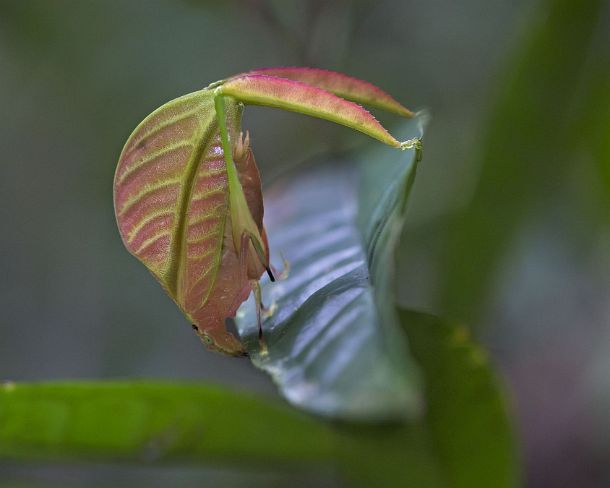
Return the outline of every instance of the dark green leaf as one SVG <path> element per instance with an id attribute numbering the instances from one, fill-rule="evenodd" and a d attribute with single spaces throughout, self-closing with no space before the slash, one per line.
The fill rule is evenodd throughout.
<path id="1" fill-rule="evenodd" d="M 450 486 L 458 488 L 510 488 L 518 485 L 519 473 L 514 441 L 505 399 L 495 375 L 484 352 L 470 341 L 468 328 L 458 325 L 453 325 L 430 315 L 401 309 L 400 314 L 401 321 L 408 334 L 412 351 L 424 373 L 427 403 L 427 421 L 444 474 Z"/>
<path id="2" fill-rule="evenodd" d="M 415 171 L 415 150 L 402 153 L 380 149 L 356 161 L 337 161 L 307 168 L 275 183 L 266 193 L 266 224 L 272 252 L 282 253 L 290 263 L 290 274 L 287 279 L 264 287 L 264 302 L 276 310 L 263 324 L 269 354 L 260 354 L 255 313 L 252 300 L 239 311 L 237 317 L 239 331 L 255 364 L 272 375 L 282 392 L 290 402 L 309 411 L 334 418 L 380 420 L 413 418 L 420 408 L 417 368 L 410 357 L 394 313 L 394 261 L 395 243 L 402 224 L 405 202 Z M 405 138 L 421 137 L 421 117 L 407 126 Z M 276 254 L 275 263 L 281 263 Z"/>
<path id="3" fill-rule="evenodd" d="M 468 208 L 456 218 L 445 242 L 441 272 L 443 306 L 448 314 L 469 321 L 475 320 L 489 292 L 493 273 L 531 207 L 562 186 L 573 161 L 573 139 L 579 135 L 573 133 L 574 103 L 579 90 L 579 82 L 593 32 L 597 26 L 604 3 L 600 0 L 549 0 L 544 2 L 513 61 L 506 67 L 507 75 L 488 123 L 482 145 L 479 180 Z"/>

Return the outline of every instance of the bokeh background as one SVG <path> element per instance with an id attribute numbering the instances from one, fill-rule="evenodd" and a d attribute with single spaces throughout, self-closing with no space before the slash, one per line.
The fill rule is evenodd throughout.
<path id="1" fill-rule="evenodd" d="M 370 0 L 233 1 L 0 0 L 0 380 L 35 380 L 69 378 L 178 378 L 227 383 L 236 387 L 276 395 L 268 378 L 243 361 L 205 352 L 183 317 L 146 270 L 124 250 L 115 226 L 112 203 L 112 177 L 122 145 L 138 122 L 161 103 L 227 76 L 256 67 L 306 65 L 342 71 L 380 85 L 411 109 L 429 108 L 432 119 L 402 241 L 397 287 L 402 304 L 464 321 L 485 341 L 510 393 L 528 487 L 610 486 L 610 6 L 602 0 L 491 0 L 439 1 Z M 244 118 L 266 183 L 286 168 L 314 157 L 372 144 L 363 137 L 329 123 L 269 109 L 250 108 Z M 104 481 L 115 486 L 147 483 L 151 487 L 198 480 L 234 486 L 283 486 L 281 474 L 261 472 L 244 477 L 226 470 L 151 470 L 126 468 L 0 465 L 0 483 L 33 483 L 45 479 L 62 485 Z M 300 478 L 304 486 L 327 486 L 323 475 L 308 473 Z M 399 121 L 381 116 L 390 127 Z"/>

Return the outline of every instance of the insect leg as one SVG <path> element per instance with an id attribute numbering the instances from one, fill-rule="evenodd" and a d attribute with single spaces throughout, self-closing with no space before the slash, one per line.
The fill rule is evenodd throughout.
<path id="1" fill-rule="evenodd" d="M 264 311 L 264 307 L 262 303 L 262 293 L 260 285 L 258 281 L 254 281 L 253 286 L 256 310 L 258 329 L 258 337 L 260 350 L 260 354 L 264 355 L 268 354 L 268 349 L 264 337 L 263 333 L 262 320 L 262 316 Z"/>
<path id="2" fill-rule="evenodd" d="M 280 250 L 280 254 L 282 259 L 283 269 L 279 272 L 275 267 L 271 266 L 270 266 L 277 280 L 280 281 L 287 279 L 290 273 L 290 264 L 281 251 Z"/>
<path id="3" fill-rule="evenodd" d="M 262 293 L 260 285 L 258 282 L 253 283 L 253 288 L 256 306 L 256 311 L 258 330 L 258 337 L 260 342 L 263 338 L 262 317 L 262 311 L 263 307 L 262 300 Z"/>
<path id="4" fill-rule="evenodd" d="M 276 281 L 275 277 L 271 269 L 267 258 L 266 253 L 262 246 L 260 241 L 259 241 L 254 234 L 247 232 L 253 247 L 261 263 L 264 267 L 271 281 L 274 282 Z"/>
<path id="5" fill-rule="evenodd" d="M 264 340 L 262 322 L 263 314 L 267 313 L 262 302 L 262 291 L 258 280 L 250 280 L 250 284 L 254 293 L 258 331 L 258 337 L 261 354 L 267 354 L 267 347 Z M 245 280 L 247 277 L 247 271 L 248 255 L 250 252 L 250 243 L 253 243 L 253 247 L 256 249 L 253 238 L 247 233 L 243 233 L 241 239 L 241 243 L 239 255 L 239 266 L 240 280 Z"/>

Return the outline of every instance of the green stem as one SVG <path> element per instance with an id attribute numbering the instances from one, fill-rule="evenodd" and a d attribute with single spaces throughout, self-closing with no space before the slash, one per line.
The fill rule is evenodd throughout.
<path id="1" fill-rule="evenodd" d="M 234 162 L 232 156 L 231 146 L 229 140 L 226 122 L 226 116 L 224 96 L 218 93 L 217 92 L 214 99 L 217 118 L 221 140 L 221 144 L 224 155 L 228 177 L 229 185 L 231 191 L 231 186 L 237 179 L 237 174 Z"/>

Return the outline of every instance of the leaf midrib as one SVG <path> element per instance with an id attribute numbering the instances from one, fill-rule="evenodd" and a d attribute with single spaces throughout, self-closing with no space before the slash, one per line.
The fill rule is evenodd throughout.
<path id="1" fill-rule="evenodd" d="M 178 300 L 178 284 L 182 277 L 182 271 L 185 267 L 186 251 L 186 240 L 185 236 L 186 230 L 188 205 L 191 199 L 195 178 L 201 159 L 209 147 L 212 141 L 212 135 L 217 128 L 215 117 L 211 116 L 208 119 L 208 124 L 201 131 L 195 142 L 195 149 L 192 153 L 189 159 L 179 199 L 177 203 L 178 221 L 173 233 L 172 240 L 172 245 L 170 251 L 170 267 L 166 278 L 168 290 L 172 295 L 177 302 Z M 201 110 L 205 113 L 202 103 Z"/>

